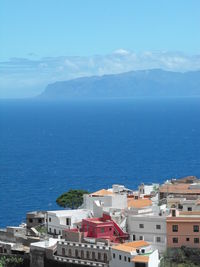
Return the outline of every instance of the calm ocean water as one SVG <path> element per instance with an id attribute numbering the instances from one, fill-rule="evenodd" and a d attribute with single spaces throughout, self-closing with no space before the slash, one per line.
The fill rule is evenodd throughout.
<path id="1" fill-rule="evenodd" d="M 0 101 L 0 227 L 18 224 L 25 219 L 26 212 L 39 209 L 56 209 L 55 199 L 63 192 L 71 188 L 82 188 L 91 191 L 101 188 L 108 188 L 114 183 L 124 184 L 131 188 L 136 188 L 140 182 L 161 182 L 168 178 L 190 175 L 200 176 L 200 98 L 180 99 L 141 99 L 70 101 L 59 103 L 41 102 L 26 100 L 20 100 Z"/>

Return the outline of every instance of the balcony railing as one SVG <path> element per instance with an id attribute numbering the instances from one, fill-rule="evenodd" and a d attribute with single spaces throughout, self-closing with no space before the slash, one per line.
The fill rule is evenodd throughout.
<path id="1" fill-rule="evenodd" d="M 80 247 L 91 248 L 95 249 L 106 250 L 108 251 L 110 248 L 109 246 L 104 246 L 96 244 L 92 244 L 80 243 L 74 242 L 62 241 L 58 241 L 59 246 L 60 245 L 64 245 L 76 247 Z"/>
<path id="2" fill-rule="evenodd" d="M 103 267 L 107 267 L 109 266 L 108 263 L 99 262 L 95 261 L 86 260 L 82 259 L 77 259 L 73 258 L 65 257 L 54 255 L 54 260 L 62 262 L 77 264 L 84 265 L 92 266 Z"/>

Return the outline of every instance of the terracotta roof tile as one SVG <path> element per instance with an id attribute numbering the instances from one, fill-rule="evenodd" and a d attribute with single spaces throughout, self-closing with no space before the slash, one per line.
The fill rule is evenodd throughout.
<path id="1" fill-rule="evenodd" d="M 149 256 L 139 255 L 135 256 L 131 261 L 133 262 L 144 263 L 148 263 L 149 261 Z"/>
<path id="2" fill-rule="evenodd" d="M 165 184 L 160 187 L 159 191 L 162 193 L 170 193 L 168 194 L 172 193 L 177 194 L 175 193 L 188 194 L 200 194 L 200 189 L 196 188 L 188 188 L 192 185 L 190 184 L 185 184 L 179 183 L 181 184 Z"/>
<path id="3" fill-rule="evenodd" d="M 92 196 L 100 196 L 113 195 L 113 193 L 107 190 L 103 189 L 101 190 L 100 190 L 96 192 L 89 194 Z"/>
<path id="4" fill-rule="evenodd" d="M 142 247 L 149 246 L 149 243 L 145 241 L 141 240 L 142 241 L 135 241 L 121 244 L 111 247 L 114 249 L 126 252 L 130 252 L 134 251 L 138 248 Z"/>
<path id="5" fill-rule="evenodd" d="M 138 208 L 142 208 L 147 207 L 152 205 L 152 201 L 149 199 L 128 199 L 128 207 Z"/>

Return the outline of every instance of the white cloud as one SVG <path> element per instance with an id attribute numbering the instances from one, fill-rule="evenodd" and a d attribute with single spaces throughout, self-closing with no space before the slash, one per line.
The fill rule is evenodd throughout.
<path id="1" fill-rule="evenodd" d="M 123 55 L 122 56 L 130 54 L 130 52 L 124 49 L 118 49 L 114 51 L 113 54 L 119 55 Z"/>
<path id="2" fill-rule="evenodd" d="M 16 91 L 15 96 L 25 96 L 36 95 L 40 91 L 44 90 L 45 86 L 50 83 L 57 81 L 66 80 L 84 76 L 100 75 L 109 74 L 113 74 L 135 70 L 161 68 L 165 70 L 178 71 L 200 70 L 200 55 L 188 55 L 178 52 L 157 51 L 159 52 L 146 51 L 142 53 L 136 53 L 123 49 L 119 49 L 108 55 L 99 55 L 88 57 L 80 57 L 76 56 L 72 57 L 65 56 L 55 57 L 48 57 L 40 59 L 20 58 L 12 58 L 8 61 L 0 61 L 0 70 L 1 74 L 0 79 L 0 93 L 1 97 L 10 96 L 10 92 Z"/>

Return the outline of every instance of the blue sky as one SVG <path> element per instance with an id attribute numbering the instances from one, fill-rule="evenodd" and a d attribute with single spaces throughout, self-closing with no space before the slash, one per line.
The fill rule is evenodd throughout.
<path id="1" fill-rule="evenodd" d="M 177 65 L 177 56 L 181 69 L 182 61 L 187 60 L 186 70 L 191 68 L 194 59 L 197 69 L 199 68 L 200 40 L 200 0 L 194 0 L 187 1 L 181 0 L 75 0 L 1 0 L 0 17 L 0 37 L 1 41 L 0 70 L 4 72 L 0 80 L 0 93 L 2 97 L 34 95 L 41 91 L 46 84 L 55 80 L 66 79 L 87 75 L 113 73 L 134 69 L 157 67 L 166 67 L 160 63 L 152 65 L 152 53 L 154 62 L 159 61 L 159 57 L 165 55 L 165 59 L 173 61 L 175 56 L 176 65 L 175 70 L 179 69 Z M 67 63 L 67 68 L 75 69 L 58 75 L 58 70 L 64 68 L 63 64 L 59 65 L 61 61 Z M 114 56 L 114 66 L 107 66 Z M 116 61 L 123 66 L 116 69 Z M 132 61 L 130 61 L 127 53 L 131 53 Z M 139 59 L 143 63 L 139 66 Z M 167 69 L 174 69 L 168 65 Z M 20 78 L 20 84 L 16 83 Z"/>

